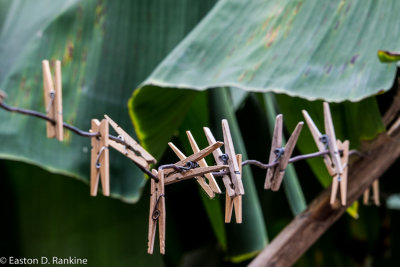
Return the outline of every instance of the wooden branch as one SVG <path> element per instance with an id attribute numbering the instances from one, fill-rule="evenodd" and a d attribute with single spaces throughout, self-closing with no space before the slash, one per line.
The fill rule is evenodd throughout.
<path id="1" fill-rule="evenodd" d="M 322 192 L 309 206 L 305 211 L 295 217 L 293 221 L 251 262 L 249 266 L 272 266 L 276 267 L 293 265 L 314 242 L 345 212 L 346 207 L 341 207 L 337 199 L 333 208 L 330 204 L 330 194 L 331 188 L 329 187 Z M 388 132 L 392 133 L 392 137 L 387 133 L 381 135 L 368 145 L 368 154 L 351 164 L 349 168 L 348 189 L 348 203 L 350 204 L 357 200 L 370 185 L 384 173 L 395 161 L 400 155 L 400 131 L 395 130 L 393 126 Z"/>

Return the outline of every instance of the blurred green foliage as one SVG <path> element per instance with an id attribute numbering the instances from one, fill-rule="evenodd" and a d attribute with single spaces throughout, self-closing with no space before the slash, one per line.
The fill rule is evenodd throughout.
<path id="1" fill-rule="evenodd" d="M 287 137 L 300 118 L 300 110 L 306 107 L 317 123 L 321 123 L 321 102 L 311 102 L 282 95 L 243 92 L 233 88 L 216 88 L 200 92 L 175 88 L 196 88 L 195 84 L 205 80 L 199 78 L 184 86 L 175 78 L 188 71 L 190 75 L 207 75 L 207 72 L 168 63 L 183 58 L 187 64 L 198 63 L 189 59 L 197 53 L 175 55 L 189 44 L 196 44 L 196 34 L 206 40 L 204 48 L 213 44 L 231 51 L 230 44 L 242 44 L 240 32 L 229 45 L 225 42 L 215 43 L 211 37 L 216 37 L 200 30 L 213 21 L 219 14 L 245 16 L 251 9 L 241 10 L 239 1 L 221 1 L 194 32 L 189 33 L 214 5 L 214 0 L 122 1 L 23 1 L 0 1 L 0 85 L 8 92 L 10 104 L 42 110 L 40 63 L 41 58 L 62 59 L 64 78 L 64 105 L 66 121 L 85 129 L 92 117 L 100 118 L 106 112 L 124 128 L 133 132 L 128 115 L 127 101 L 132 92 L 157 66 L 169 54 L 168 58 L 146 83 L 151 85 L 160 69 L 181 69 L 173 72 L 167 88 L 147 86 L 135 92 L 128 106 L 139 139 L 163 164 L 177 161 L 176 155 L 166 149 L 166 143 L 172 139 L 187 155 L 191 153 L 185 134 L 190 129 L 201 147 L 207 146 L 201 126 L 210 126 L 217 138 L 221 140 L 220 120 L 225 117 L 229 120 L 236 148 L 247 158 L 266 162 L 269 154 L 271 125 L 276 112 L 283 112 Z M 35 258 L 46 256 L 87 258 L 90 266 L 243 266 L 293 219 L 329 182 L 329 178 L 316 160 L 296 163 L 285 178 L 284 190 L 274 193 L 263 190 L 265 170 L 246 166 L 243 177 L 246 191 L 243 201 L 244 224 L 223 224 L 224 194 L 213 200 L 209 200 L 193 180 L 166 187 L 167 229 L 167 255 L 159 256 L 157 238 L 154 256 L 147 255 L 148 184 L 139 171 L 117 153 L 111 155 L 113 196 L 137 204 L 129 205 L 118 200 L 103 197 L 91 198 L 87 185 L 67 177 L 74 177 L 87 182 L 89 170 L 88 140 L 68 133 L 66 143 L 45 139 L 44 121 L 0 111 L 0 157 L 38 165 L 42 168 L 20 162 L 0 160 L 0 209 L 3 213 L 0 234 L 0 256 Z M 400 234 L 397 226 L 400 221 L 399 211 L 388 210 L 384 204 L 381 208 L 360 206 L 360 219 L 355 220 L 345 214 L 299 261 L 296 266 L 395 266 L 399 262 Z M 339 138 L 350 138 L 355 149 L 362 140 L 371 139 L 383 129 L 378 110 L 385 111 L 393 95 L 391 91 L 385 95 L 369 98 L 358 103 L 347 102 L 331 105 Z M 364 3 L 337 1 L 325 6 L 325 11 L 337 7 L 364 16 L 367 9 L 373 18 L 386 10 L 396 9 L 398 2 L 375 10 L 372 1 L 364 9 Z M 382 198 L 398 192 L 400 181 L 396 180 L 396 165 L 381 179 Z M 273 17 L 271 27 L 289 23 L 292 15 L 280 20 L 278 15 L 295 10 L 302 1 L 290 2 L 282 1 L 270 10 L 260 8 L 256 10 L 269 13 L 283 6 L 286 11 Z M 315 151 L 307 129 L 304 129 L 295 154 Z M 390 65 L 379 79 L 380 85 L 392 84 L 395 65 Z M 361 44 L 364 52 L 382 44 L 375 34 L 375 40 Z M 332 85 L 325 76 L 315 78 L 320 89 Z M 250 25 L 260 17 L 232 20 L 235 27 L 248 20 Z M 332 21 L 343 19 L 345 25 L 352 25 L 351 17 L 334 16 Z M 392 25 L 386 16 L 383 24 L 365 23 L 366 27 Z M 368 95 L 381 89 L 369 82 Z M 354 59 L 362 62 L 373 57 L 368 53 Z M 353 50 L 343 49 L 341 59 L 349 54 L 352 62 Z M 272 70 L 275 77 L 284 77 L 288 72 Z M 360 78 L 352 68 L 353 77 L 347 77 L 350 82 Z M 391 35 L 385 42 L 394 44 L 397 37 Z M 215 61 L 224 54 L 215 49 Z M 328 71 L 324 64 L 313 71 Z M 174 47 L 188 34 L 186 39 L 170 54 Z M 287 61 L 285 66 L 294 67 L 296 63 Z M 317 89 L 309 85 L 308 95 Z M 382 70 L 375 62 L 369 67 Z M 262 2 L 255 1 L 251 7 L 257 7 Z M 225 4 L 232 9 L 220 11 Z M 320 55 L 316 63 L 326 58 Z M 351 29 L 344 36 L 353 35 Z M 303 4 L 317 3 L 309 0 Z M 345 85 L 337 90 L 347 90 Z M 339 30 L 346 33 L 346 26 Z M 331 60 L 337 53 L 330 53 Z"/>

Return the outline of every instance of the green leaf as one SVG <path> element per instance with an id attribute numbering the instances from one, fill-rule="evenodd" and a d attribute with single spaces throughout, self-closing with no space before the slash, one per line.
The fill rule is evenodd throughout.
<path id="1" fill-rule="evenodd" d="M 172 90 L 169 88 L 145 87 L 135 91 L 134 95 L 129 103 L 130 113 L 137 135 L 145 148 L 157 158 L 161 157 L 167 145 L 167 143 L 171 138 L 176 130 L 181 125 L 195 98 L 197 92 L 185 90 Z M 147 94 L 148 89 L 152 91 L 152 94 Z M 171 105 L 172 102 L 176 104 Z"/>
<path id="2" fill-rule="evenodd" d="M 127 102 L 132 93 L 132 89 L 147 77 L 154 68 L 194 26 L 214 4 L 214 0 L 192 2 L 189 6 L 185 0 L 157 1 L 140 0 L 136 1 L 99 1 L 95 0 L 79 1 L 74 0 L 62 1 L 41 0 L 39 1 L 1 1 L 0 22 L 0 89 L 7 91 L 8 97 L 5 103 L 44 112 L 41 66 L 41 59 L 62 60 L 64 121 L 85 130 L 89 130 L 91 118 L 102 119 L 104 114 L 108 115 L 136 139 L 127 108 Z M 32 163 L 50 171 L 64 174 L 88 182 L 90 162 L 90 140 L 75 135 L 66 131 L 65 142 L 46 139 L 45 122 L 31 117 L 8 113 L 0 110 L 0 139 L 4 141 L 0 147 L 0 157 Z M 110 155 L 111 195 L 129 202 L 136 202 L 145 183 L 144 175 L 128 159 L 113 150 Z"/>
<path id="3" fill-rule="evenodd" d="M 271 1 L 261 0 L 248 1 L 230 0 L 221 0 L 217 4 L 194 30 L 169 55 L 143 84 L 164 87 L 188 88 L 199 90 L 228 86 L 232 86 L 251 91 L 262 92 L 271 91 L 305 98 L 310 100 L 321 99 L 338 102 L 346 100 L 357 101 L 385 90 L 390 89 L 396 72 L 396 63 L 382 65 L 376 56 L 377 49 L 400 50 L 400 40 L 398 35 L 392 33 L 400 28 L 400 17 L 396 15 L 396 11 L 400 11 L 400 2 L 395 0 L 381 1 L 334 1 L 302 0 L 290 1 L 275 0 Z"/>

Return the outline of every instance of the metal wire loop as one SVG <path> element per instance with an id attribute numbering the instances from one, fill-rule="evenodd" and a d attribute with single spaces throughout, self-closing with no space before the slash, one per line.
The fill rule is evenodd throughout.
<path id="1" fill-rule="evenodd" d="M 276 148 L 274 151 L 274 155 L 275 153 L 276 157 L 274 161 L 275 162 L 277 162 L 284 154 L 284 148 L 282 147 L 280 148 Z"/>
<path id="2" fill-rule="evenodd" d="M 196 162 L 190 161 L 186 163 L 186 167 L 190 169 L 193 169 L 199 167 L 199 164 Z"/>
<path id="3" fill-rule="evenodd" d="M 325 145 L 325 149 L 328 150 L 329 146 L 329 139 L 328 135 L 325 134 L 320 137 L 320 141 Z"/>
<path id="4" fill-rule="evenodd" d="M 46 113 L 49 113 L 50 109 L 50 108 L 52 105 L 54 101 L 55 95 L 55 91 L 53 90 L 49 92 L 50 100 L 46 109 Z"/>
<path id="5" fill-rule="evenodd" d="M 227 154 L 223 154 L 219 156 L 219 158 L 222 162 L 223 160 L 223 162 L 226 166 L 229 159 L 229 155 Z"/>
<path id="6" fill-rule="evenodd" d="M 100 150 L 98 154 L 96 159 L 96 163 L 95 165 L 97 169 L 101 168 L 101 163 L 99 161 L 100 157 L 102 153 L 105 149 L 109 149 L 107 148 L 109 147 L 103 146 Z"/>
<path id="7" fill-rule="evenodd" d="M 160 210 L 158 208 L 158 204 L 161 198 L 161 197 L 165 197 L 164 193 L 163 195 L 162 193 L 158 198 L 155 205 L 152 215 L 152 219 L 155 221 L 158 220 L 158 219 L 161 214 Z"/>

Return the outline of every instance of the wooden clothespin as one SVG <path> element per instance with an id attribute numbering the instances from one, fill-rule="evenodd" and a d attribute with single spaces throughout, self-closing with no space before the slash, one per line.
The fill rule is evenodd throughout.
<path id="1" fill-rule="evenodd" d="M 104 116 L 108 122 L 112 127 L 119 135 L 118 137 L 123 141 L 128 144 L 129 148 L 124 145 L 117 142 L 113 140 L 109 140 L 109 145 L 144 168 L 149 169 L 149 165 L 158 161 L 148 152 L 142 147 L 130 136 L 116 123 L 108 116 L 104 114 Z"/>
<path id="2" fill-rule="evenodd" d="M 100 122 L 96 119 L 92 119 L 91 124 L 91 132 L 99 132 L 101 136 L 91 138 L 91 143 L 92 147 L 91 154 L 91 196 L 96 196 L 97 194 L 99 180 L 99 176 L 101 176 L 101 180 L 103 193 L 104 196 L 110 196 L 109 166 L 109 159 L 108 140 L 109 128 L 108 121 L 104 119 Z"/>
<path id="3" fill-rule="evenodd" d="M 326 134 L 322 135 L 309 115 L 304 109 L 302 112 L 311 132 L 314 140 L 320 152 L 326 151 L 328 148 L 329 152 L 329 156 L 327 155 L 324 156 L 324 162 L 330 175 L 333 176 L 333 182 L 331 194 L 331 200 L 330 202 L 332 206 L 336 198 L 337 192 L 337 183 L 341 182 L 344 185 L 341 185 L 341 204 L 345 207 L 347 200 L 347 174 L 348 173 L 344 174 L 344 166 L 347 166 L 348 156 L 348 151 L 346 155 L 343 153 L 342 160 L 338 148 L 338 141 L 336 138 L 330 110 L 328 102 L 324 102 L 323 106 L 324 110 L 324 114 L 325 130 Z M 346 148 L 348 145 L 348 140 L 342 143 Z M 346 175 L 345 179 L 342 178 Z"/>
<path id="4" fill-rule="evenodd" d="M 223 160 L 227 162 L 229 166 L 230 176 L 232 183 L 234 186 L 235 195 L 244 195 L 244 189 L 243 184 L 241 178 L 241 174 L 238 162 L 237 161 L 233 143 L 229 127 L 228 121 L 224 118 L 222 121 L 223 138 L 224 138 L 225 153 L 226 157 Z"/>
<path id="5" fill-rule="evenodd" d="M 203 177 L 195 177 L 197 181 L 199 184 L 210 198 L 214 198 L 215 196 L 214 192 L 213 191 L 209 185 L 208 185 Z M 179 158 L 181 160 L 185 159 L 187 157 L 171 142 L 168 143 L 168 144 L 174 152 Z"/>
<path id="6" fill-rule="evenodd" d="M 222 166 L 229 162 L 228 159 L 231 158 L 231 164 L 229 170 L 229 174 L 225 175 L 222 177 L 224 185 L 226 189 L 225 222 L 229 223 L 231 221 L 231 217 L 233 208 L 232 205 L 235 207 L 236 222 L 241 224 L 242 210 L 242 194 L 236 192 L 239 186 L 235 186 L 235 184 L 240 184 L 244 195 L 244 191 L 241 178 L 241 162 L 239 163 L 239 158 L 241 160 L 241 156 L 237 157 L 234 153 L 233 144 L 228 125 L 225 119 L 222 123 L 224 131 L 224 140 L 225 144 L 229 143 L 228 147 L 225 147 L 226 154 L 222 153 L 221 149 L 216 149 L 213 153 L 214 158 L 217 164 L 218 165 Z M 204 131 L 209 144 L 212 144 L 216 142 L 215 138 L 212 133 L 208 127 L 204 127 Z M 233 162 L 236 162 L 237 169 L 236 170 Z M 234 179 L 237 181 L 234 183 Z"/>
<path id="7" fill-rule="evenodd" d="M 206 179 L 208 180 L 208 184 L 212 191 L 216 193 L 221 194 L 221 191 L 214 177 L 211 173 L 207 173 L 209 174 L 205 174 Z M 186 131 L 191 147 L 194 153 L 196 153 L 200 151 L 200 150 L 195 140 L 190 131 Z M 198 162 L 201 168 L 202 167 L 208 167 L 208 166 L 204 158 Z"/>
<path id="8" fill-rule="evenodd" d="M 46 108 L 46 112 L 47 116 L 55 121 L 55 125 L 48 121 L 46 125 L 48 139 L 49 138 L 56 138 L 60 141 L 63 141 L 63 125 L 62 102 L 62 86 L 61 67 L 61 63 L 58 59 L 55 64 L 55 84 L 53 81 L 48 60 L 43 60 L 42 63 L 43 75 L 43 79 L 44 97 Z"/>
<path id="9" fill-rule="evenodd" d="M 321 132 L 318 129 L 306 110 L 303 110 L 302 113 L 310 130 L 310 131 L 320 153 L 321 152 L 325 151 L 328 149 L 328 145 L 326 136 L 323 136 Z M 324 155 L 323 159 L 326 167 L 330 176 L 334 176 L 335 175 L 335 171 L 333 167 L 332 168 L 333 164 L 329 155 Z"/>
<path id="10" fill-rule="evenodd" d="M 377 206 L 380 206 L 379 188 L 379 180 L 375 180 L 372 185 L 373 197 L 374 204 Z M 363 201 L 364 205 L 369 205 L 370 192 L 370 188 L 369 188 L 365 190 L 363 196 Z"/>
<path id="11" fill-rule="evenodd" d="M 157 182 L 153 179 L 151 179 L 150 205 L 149 220 L 148 243 L 148 254 L 153 254 L 153 252 L 157 223 L 158 221 L 159 231 L 160 253 L 165 255 L 165 242 L 166 220 L 165 198 L 164 183 L 164 170 L 157 171 L 153 169 L 152 172 L 154 175 L 158 177 L 159 181 Z"/>
<path id="12" fill-rule="evenodd" d="M 264 186 L 265 189 L 271 189 L 274 191 L 278 191 L 281 185 L 290 157 L 292 154 L 301 131 L 304 124 L 303 122 L 299 122 L 296 127 L 289 139 L 285 147 L 282 147 L 283 118 L 283 114 L 279 114 L 276 119 L 269 160 L 269 164 L 279 161 L 279 164 L 273 167 L 268 169 Z"/>
<path id="13" fill-rule="evenodd" d="M 165 181 L 165 185 L 167 185 L 187 179 L 201 176 L 211 172 L 219 171 L 227 168 L 227 165 L 216 165 L 218 166 L 196 167 L 191 166 L 191 168 L 187 170 L 181 172 L 177 172 L 176 170 L 167 169 L 164 171 Z M 191 164 L 199 162 L 200 160 L 204 158 L 223 145 L 223 142 L 217 142 L 213 144 L 175 163 L 176 166 L 181 167 L 186 167 Z M 182 157 L 182 153 L 177 148 L 173 151 L 179 151 Z"/>
<path id="14" fill-rule="evenodd" d="M 225 213 L 225 223 L 230 223 L 232 215 L 233 207 L 235 208 L 235 215 L 236 223 L 242 223 L 242 195 L 238 195 L 233 197 L 230 197 L 226 191 Z M 237 161 L 238 161 L 240 173 L 242 173 L 242 155 L 237 153 L 236 157 Z"/>

